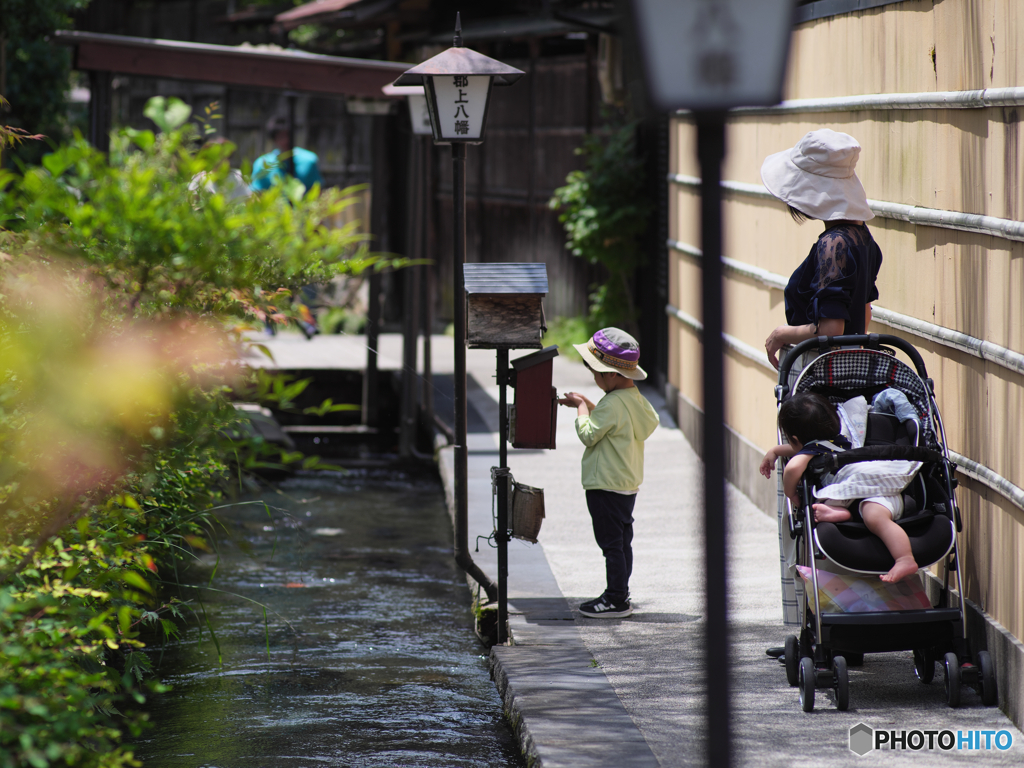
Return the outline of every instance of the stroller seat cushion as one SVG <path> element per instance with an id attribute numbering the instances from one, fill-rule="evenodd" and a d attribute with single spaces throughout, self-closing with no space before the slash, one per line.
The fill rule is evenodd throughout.
<path id="1" fill-rule="evenodd" d="M 910 446 L 917 445 L 918 439 L 917 423 L 913 421 L 900 422 L 894 415 L 883 413 L 869 412 L 867 419 L 867 433 L 864 446 L 889 445 Z"/>
<path id="2" fill-rule="evenodd" d="M 884 574 L 894 566 L 894 559 L 882 541 L 874 535 L 861 523 L 829 523 L 821 522 L 814 527 L 814 536 L 819 548 L 828 559 L 849 570 L 868 573 Z M 955 530 L 952 522 L 947 516 L 924 513 L 898 521 L 909 537 L 914 557 L 920 567 L 925 567 L 942 559 L 952 548 L 955 538 Z"/>

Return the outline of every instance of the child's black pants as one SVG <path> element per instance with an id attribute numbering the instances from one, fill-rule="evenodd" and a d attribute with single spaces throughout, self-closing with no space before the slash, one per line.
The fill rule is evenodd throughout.
<path id="1" fill-rule="evenodd" d="M 633 560 L 631 543 L 633 538 L 633 512 L 636 495 L 627 495 L 605 490 L 586 490 L 586 500 L 592 520 L 595 538 L 605 557 L 607 586 L 606 593 L 609 599 L 615 602 L 621 602 L 626 599 L 629 591 L 628 586 Z"/>

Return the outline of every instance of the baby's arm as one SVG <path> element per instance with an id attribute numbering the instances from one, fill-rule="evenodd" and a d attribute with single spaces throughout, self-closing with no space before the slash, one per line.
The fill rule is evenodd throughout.
<path id="1" fill-rule="evenodd" d="M 784 469 L 783 478 L 783 486 L 785 494 L 790 500 L 795 508 L 799 507 L 800 502 L 796 492 L 801 478 L 812 456 L 808 454 L 801 454 L 791 458 Z"/>
<path id="2" fill-rule="evenodd" d="M 762 461 L 759 470 L 762 475 L 767 478 L 771 478 L 771 471 L 774 467 L 775 463 L 778 458 L 790 458 L 795 454 L 796 450 L 790 445 L 778 445 L 767 452 Z"/>

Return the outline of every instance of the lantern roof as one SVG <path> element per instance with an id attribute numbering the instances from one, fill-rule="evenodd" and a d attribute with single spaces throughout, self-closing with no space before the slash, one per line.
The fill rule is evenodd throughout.
<path id="1" fill-rule="evenodd" d="M 403 73 L 393 84 L 397 86 L 424 85 L 424 77 L 455 75 L 478 76 L 489 76 L 493 85 L 505 86 L 512 85 L 526 73 L 485 55 L 464 47 L 462 41 L 461 13 L 457 13 L 454 39 L 452 47 Z"/>
<path id="2" fill-rule="evenodd" d="M 492 77 L 492 85 L 501 86 L 512 85 L 525 74 L 523 71 L 468 48 L 454 46 L 407 71 L 394 81 L 395 86 L 423 85 L 425 76 L 466 75 L 482 75 Z"/>
<path id="3" fill-rule="evenodd" d="M 424 96 L 424 87 L 419 85 L 415 86 L 397 86 L 389 83 L 381 88 L 382 92 L 387 96 L 391 97 L 400 98 L 410 96 Z"/>

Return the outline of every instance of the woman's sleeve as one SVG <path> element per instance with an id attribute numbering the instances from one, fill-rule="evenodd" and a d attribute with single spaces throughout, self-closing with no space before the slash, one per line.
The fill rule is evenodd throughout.
<path id="1" fill-rule="evenodd" d="M 881 251 L 875 243 L 873 249 L 872 269 L 873 271 L 870 289 L 868 295 L 868 304 L 878 300 L 879 294 L 877 287 L 877 277 L 883 258 Z"/>
<path id="2" fill-rule="evenodd" d="M 851 320 L 851 304 L 857 269 L 857 264 L 845 239 L 841 234 L 834 232 L 826 232 L 818 239 L 816 251 L 816 274 L 813 287 L 814 291 L 809 312 L 817 325 L 822 319 Z"/>

